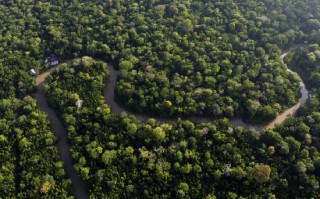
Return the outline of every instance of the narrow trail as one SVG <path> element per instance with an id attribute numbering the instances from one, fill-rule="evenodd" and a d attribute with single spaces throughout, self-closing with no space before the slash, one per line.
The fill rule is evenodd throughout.
<path id="1" fill-rule="evenodd" d="M 42 111 L 46 113 L 51 122 L 53 131 L 55 135 L 58 139 L 58 146 L 60 154 L 61 159 L 64 164 L 65 171 L 71 180 L 72 184 L 72 192 L 77 199 L 89 199 L 89 194 L 84 183 L 77 173 L 73 166 L 70 150 L 70 146 L 68 143 L 67 134 L 66 130 L 61 123 L 55 112 L 49 105 L 45 96 L 45 92 L 43 86 L 45 82 L 45 78 L 50 75 L 50 73 L 55 69 L 51 69 L 36 77 L 36 81 L 37 93 L 35 94 L 35 98 L 37 103 L 37 107 Z"/>
<path id="2" fill-rule="evenodd" d="M 60 152 L 61 160 L 63 161 L 66 172 L 72 182 L 72 189 L 74 196 L 78 199 L 88 199 L 90 196 L 84 183 L 77 173 L 73 166 L 70 150 L 70 146 L 68 143 L 67 132 L 61 123 L 54 110 L 48 105 L 43 86 L 45 82 L 46 77 L 48 77 L 54 69 L 54 67 L 36 77 L 36 81 L 37 93 L 34 95 L 37 102 L 37 107 L 42 111 L 46 113 L 52 124 L 53 133 L 58 137 L 58 147 Z M 110 73 L 110 76 L 104 90 L 104 97 L 105 101 L 111 108 L 113 112 L 118 115 L 124 112 L 130 115 L 135 115 L 138 120 L 145 121 L 152 118 L 157 120 L 161 123 L 177 123 L 178 118 L 171 118 L 150 117 L 144 114 L 135 114 L 128 111 L 116 101 L 114 91 L 117 82 L 118 72 L 114 68 L 112 64 L 108 64 L 108 68 Z M 282 123 L 288 115 L 294 115 L 299 107 L 307 101 L 308 97 L 308 92 L 303 81 L 301 80 L 301 86 L 300 91 L 302 95 L 297 104 L 289 108 L 279 115 L 272 121 L 266 124 L 260 125 L 253 125 L 245 123 L 239 118 L 230 119 L 230 121 L 233 125 L 256 129 L 259 130 L 266 128 L 274 128 L 276 124 Z M 196 116 L 184 118 L 197 123 L 214 121 L 217 118 L 209 117 L 201 117 Z M 280 57 L 282 61 L 287 54 L 298 47 L 302 47 L 305 45 L 294 45 L 294 46 L 283 51 Z M 65 62 L 69 66 L 71 65 L 71 61 L 69 60 Z M 289 69 L 287 70 L 293 73 L 295 73 Z"/>

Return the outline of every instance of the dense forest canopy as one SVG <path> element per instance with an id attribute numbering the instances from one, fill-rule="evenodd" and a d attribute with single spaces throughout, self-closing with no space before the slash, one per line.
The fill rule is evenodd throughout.
<path id="1" fill-rule="evenodd" d="M 290 55 L 287 59 L 289 63 L 290 66 L 295 70 L 299 72 L 305 81 L 307 85 L 310 89 L 315 88 L 319 88 L 320 86 L 320 49 L 319 44 L 314 44 L 310 45 L 306 48 L 300 48 Z M 313 94 L 314 94 L 318 95 L 319 93 L 314 92 Z"/>
<path id="2" fill-rule="evenodd" d="M 16 49 L 24 49 L 22 54 L 23 60 L 17 60 L 13 62 L 22 62 L 23 69 L 31 65 L 41 70 L 39 60 L 46 54 L 54 52 L 62 58 L 83 55 L 107 57 L 121 70 L 116 92 L 119 100 L 129 108 L 137 112 L 147 112 L 152 115 L 175 116 L 197 115 L 224 116 L 230 117 L 239 116 L 251 122 L 262 122 L 274 118 L 277 114 L 297 101 L 299 83 L 297 78 L 285 70 L 278 56 L 282 48 L 291 43 L 307 40 L 318 41 L 319 17 L 317 1 L 283 1 L 279 2 L 261 1 L 244 1 L 240 2 L 230 1 L 217 2 L 207 1 L 142 1 L 92 1 L 88 2 L 68 1 L 41 1 L 34 4 L 23 2 L 15 4 L 7 2 L 3 7 L 4 15 L 23 17 L 27 20 L 5 18 L 3 35 L 4 45 L 9 50 L 4 53 L 16 60 L 17 54 Z M 30 81 L 19 84 L 23 93 L 30 85 Z M 15 26 L 10 25 L 15 21 Z"/>
<path id="3" fill-rule="evenodd" d="M 87 56 L 73 61 L 72 67 L 64 67 L 53 73 L 46 86 L 48 97 L 52 106 L 58 110 L 67 129 L 71 144 L 76 168 L 89 187 L 92 198 L 238 198 L 268 198 L 319 197 L 320 154 L 318 150 L 320 143 L 319 129 L 320 113 L 314 108 L 310 114 L 300 113 L 301 117 L 288 119 L 282 124 L 273 129 L 259 131 L 232 126 L 226 118 L 210 123 L 195 124 L 189 121 L 181 120 L 177 123 L 167 124 L 159 124 L 153 118 L 144 123 L 138 120 L 133 116 L 115 116 L 101 98 L 101 93 L 92 91 L 101 91 L 106 77 L 105 69 L 100 61 L 95 61 Z M 318 99 L 313 99 L 302 109 L 311 110 L 310 104 L 319 103 Z M 77 100 L 83 100 L 83 107 L 79 108 L 73 103 Z"/>
<path id="4" fill-rule="evenodd" d="M 60 198 L 58 197 L 66 198 L 70 197 L 71 182 L 66 176 L 56 145 L 56 138 L 50 130 L 49 122 L 45 114 L 36 109 L 34 100 L 30 97 L 26 97 L 22 100 L 10 99 L 0 99 L 0 122 L 1 130 L 0 139 L 1 151 L 0 155 L 1 159 L 0 180 L 0 193 L 2 198 L 36 198 L 43 197 Z"/>
<path id="5" fill-rule="evenodd" d="M 279 1 L 263 0 L 221 1 L 197 0 L 193 1 L 141 0 L 68 0 L 32 1 L 0 0 L 0 143 L 2 147 L 0 166 L 0 196 L 6 198 L 71 198 L 71 184 L 60 162 L 56 139 L 52 133 L 47 117 L 36 108 L 32 93 L 36 92 L 34 78 L 27 73 L 33 68 L 39 73 L 43 72 L 50 66 L 43 64 L 43 60 L 51 54 L 57 55 L 60 60 L 75 58 L 71 67 L 62 66 L 50 76 L 45 87 L 49 103 L 54 107 L 67 130 L 75 167 L 86 184 L 93 198 L 234 198 L 242 197 L 283 198 L 319 198 L 320 165 L 319 146 L 319 81 L 320 39 L 320 6 L 318 0 L 283 0 Z M 311 43 L 308 47 L 296 51 L 287 57 L 286 63 L 300 75 L 312 92 L 308 103 L 300 109 L 298 117 L 292 117 L 273 130 L 256 131 L 230 125 L 226 118 L 209 123 L 197 124 L 181 120 L 175 124 L 159 124 L 154 119 L 144 122 L 136 120 L 134 116 L 116 116 L 105 102 L 101 93 L 109 74 L 105 62 L 111 62 L 120 72 L 115 92 L 119 101 L 127 108 L 137 112 L 170 117 L 193 115 L 223 117 L 238 116 L 249 122 L 257 123 L 271 120 L 279 113 L 297 102 L 299 94 L 299 78 L 289 72 L 279 57 L 282 50 L 293 43 Z M 83 99 L 83 106 L 79 109 L 74 103 Z"/>

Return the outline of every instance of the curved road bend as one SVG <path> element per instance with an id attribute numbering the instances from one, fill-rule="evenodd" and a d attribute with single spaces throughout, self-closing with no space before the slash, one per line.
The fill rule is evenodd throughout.
<path id="1" fill-rule="evenodd" d="M 62 162 L 64 163 L 64 167 L 67 174 L 71 180 L 72 184 L 72 192 L 77 199 L 89 199 L 89 194 L 86 187 L 84 183 L 77 173 L 73 166 L 72 160 L 70 152 L 70 146 L 67 139 L 67 132 L 61 123 L 54 110 L 48 105 L 43 86 L 45 82 L 45 78 L 55 69 L 53 68 L 43 73 L 36 77 L 36 82 L 37 92 L 35 95 L 37 106 L 40 110 L 46 113 L 51 122 L 53 132 L 58 139 L 58 146 Z M 67 62 L 69 66 L 71 62 Z"/>
<path id="2" fill-rule="evenodd" d="M 234 118 L 230 119 L 231 123 L 236 126 L 240 126 L 249 128 L 253 128 L 259 131 L 265 128 L 270 128 L 270 129 L 274 128 L 276 124 L 280 124 L 285 120 L 287 116 L 295 114 L 299 107 L 305 103 L 308 98 L 308 91 L 300 76 L 301 81 L 300 86 L 300 93 L 303 95 L 299 98 L 299 102 L 293 106 L 287 109 L 279 115 L 272 121 L 268 123 L 264 124 L 256 125 L 252 124 L 248 124 L 244 122 L 239 118 Z M 120 104 L 116 101 L 114 92 L 117 81 L 118 73 L 111 64 L 108 64 L 108 68 L 110 73 L 110 76 L 106 85 L 104 89 L 104 95 L 105 101 L 111 108 L 113 113 L 120 115 L 123 111 L 130 115 L 135 115 L 137 119 L 144 121 L 148 120 L 149 118 L 153 118 L 145 114 L 133 113 L 127 110 Z M 199 123 L 204 122 L 211 122 L 217 118 L 209 117 L 192 116 L 182 119 L 187 119 L 193 122 Z M 283 63 L 284 57 L 290 52 L 295 49 L 301 47 L 306 46 L 302 44 L 293 45 L 293 46 L 283 51 L 280 57 Z M 176 123 L 178 118 L 170 118 L 152 117 L 161 123 L 169 123 L 171 122 Z M 289 69 L 288 68 L 288 72 L 295 73 Z"/>

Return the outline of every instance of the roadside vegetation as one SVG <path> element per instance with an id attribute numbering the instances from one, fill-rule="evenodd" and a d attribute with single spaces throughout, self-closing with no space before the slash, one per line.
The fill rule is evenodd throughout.
<path id="1" fill-rule="evenodd" d="M 70 183 L 60 161 L 56 139 L 51 130 L 47 117 L 36 109 L 32 95 L 35 91 L 35 80 L 28 73 L 32 68 L 39 74 L 47 69 L 42 61 L 53 53 L 61 60 L 76 58 L 71 68 L 63 67 L 49 77 L 46 87 L 49 103 L 55 108 L 68 131 L 75 167 L 86 182 L 94 198 L 235 198 L 240 197 L 293 198 L 319 198 L 319 106 L 319 76 L 320 6 L 318 1 L 310 0 L 255 1 L 251 0 L 238 1 L 232 0 L 221 1 L 113 0 L 72 0 L 68 1 L 54 0 L 20 1 L 0 1 L 0 144 L 2 148 L 0 155 L 0 195 L 4 198 L 71 198 Z M 180 121 L 175 124 L 158 124 L 153 118 L 144 123 L 126 115 L 116 116 L 104 102 L 101 92 L 108 77 L 105 62 L 111 62 L 120 71 L 116 92 L 117 100 L 129 110 L 148 114 L 152 116 L 175 117 L 193 115 L 222 118 L 240 117 L 250 123 L 261 123 L 271 120 L 279 113 L 297 102 L 299 95 L 299 79 L 290 73 L 280 59 L 281 51 L 293 43 L 310 43 L 309 47 L 296 51 L 287 57 L 287 62 L 305 81 L 312 97 L 300 110 L 297 117 L 292 117 L 273 130 L 256 131 L 230 125 L 227 119 L 221 119 L 211 123 L 195 124 L 189 121 Z M 80 109 L 74 104 L 80 100 L 84 100 Z"/>
<path id="2" fill-rule="evenodd" d="M 234 198 L 241 197 L 245 198 L 264 197 L 268 198 L 319 197 L 320 154 L 318 148 L 320 141 L 318 133 L 320 118 L 320 113 L 315 110 L 306 116 L 288 119 L 273 130 L 264 130 L 260 132 L 231 125 L 226 118 L 208 123 L 195 124 L 189 121 L 180 120 L 176 123 L 160 124 L 154 119 L 150 119 L 145 123 L 138 120 L 133 116 L 114 115 L 101 97 L 106 76 L 104 64 L 84 56 L 81 63 L 78 58 L 70 68 L 64 67 L 52 74 L 46 86 L 48 97 L 52 105 L 58 112 L 67 129 L 76 168 L 89 187 L 92 198 Z M 79 109 L 74 103 L 78 99 L 83 100 L 83 106 Z"/>

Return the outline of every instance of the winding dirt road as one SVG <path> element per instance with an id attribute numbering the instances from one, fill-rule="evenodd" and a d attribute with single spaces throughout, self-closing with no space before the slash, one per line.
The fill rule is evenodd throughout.
<path id="1" fill-rule="evenodd" d="M 35 94 L 35 98 L 37 102 L 37 107 L 42 111 L 46 113 L 51 122 L 52 129 L 54 133 L 58 139 L 58 146 L 62 162 L 64 163 L 64 167 L 67 174 L 71 180 L 72 184 L 72 191 L 74 195 L 77 199 L 89 199 L 89 194 L 86 187 L 84 183 L 77 173 L 73 166 L 72 160 L 70 152 L 70 146 L 67 139 L 67 132 L 61 123 L 54 110 L 48 105 L 43 86 L 45 82 L 45 78 L 50 75 L 50 73 L 55 69 L 51 69 L 36 77 L 36 81 L 37 93 Z M 70 65 L 70 62 L 67 63 Z"/>
<path id="2" fill-rule="evenodd" d="M 70 146 L 67 139 L 67 132 L 61 123 L 54 110 L 48 105 L 43 86 L 46 78 L 55 69 L 51 69 L 36 77 L 36 82 L 37 92 L 35 95 L 37 102 L 37 106 L 39 109 L 47 114 L 52 123 L 52 127 L 53 131 L 58 138 L 58 147 L 60 152 L 61 160 L 63 161 L 66 172 L 72 182 L 74 196 L 79 199 L 89 199 L 89 194 L 85 185 L 82 180 L 78 175 L 75 169 L 74 169 L 70 152 Z M 121 105 L 116 102 L 114 92 L 117 80 L 118 73 L 110 63 L 108 66 L 110 74 L 108 81 L 104 90 L 104 95 L 105 101 L 111 108 L 113 112 L 118 115 L 124 112 L 131 115 L 135 115 L 137 119 L 144 121 L 152 118 L 144 114 L 134 114 L 124 109 Z M 251 128 L 258 130 L 265 128 L 274 128 L 275 124 L 282 123 L 288 115 L 294 115 L 299 107 L 307 101 L 308 97 L 308 92 L 303 81 L 301 79 L 301 87 L 300 91 L 302 95 L 297 104 L 286 110 L 278 116 L 276 119 L 269 123 L 264 125 L 253 125 L 245 123 L 240 119 L 230 119 L 230 122 L 235 125 Z M 212 122 L 216 118 L 208 117 L 189 117 L 187 118 L 183 118 L 197 123 L 206 122 Z M 179 120 L 176 118 L 165 118 L 153 117 L 161 123 L 175 123 Z M 281 54 L 281 60 L 291 51 L 303 45 L 297 45 L 288 49 Z M 66 62 L 70 67 L 70 60 Z M 295 73 L 294 72 L 288 69 L 290 72 Z"/>

